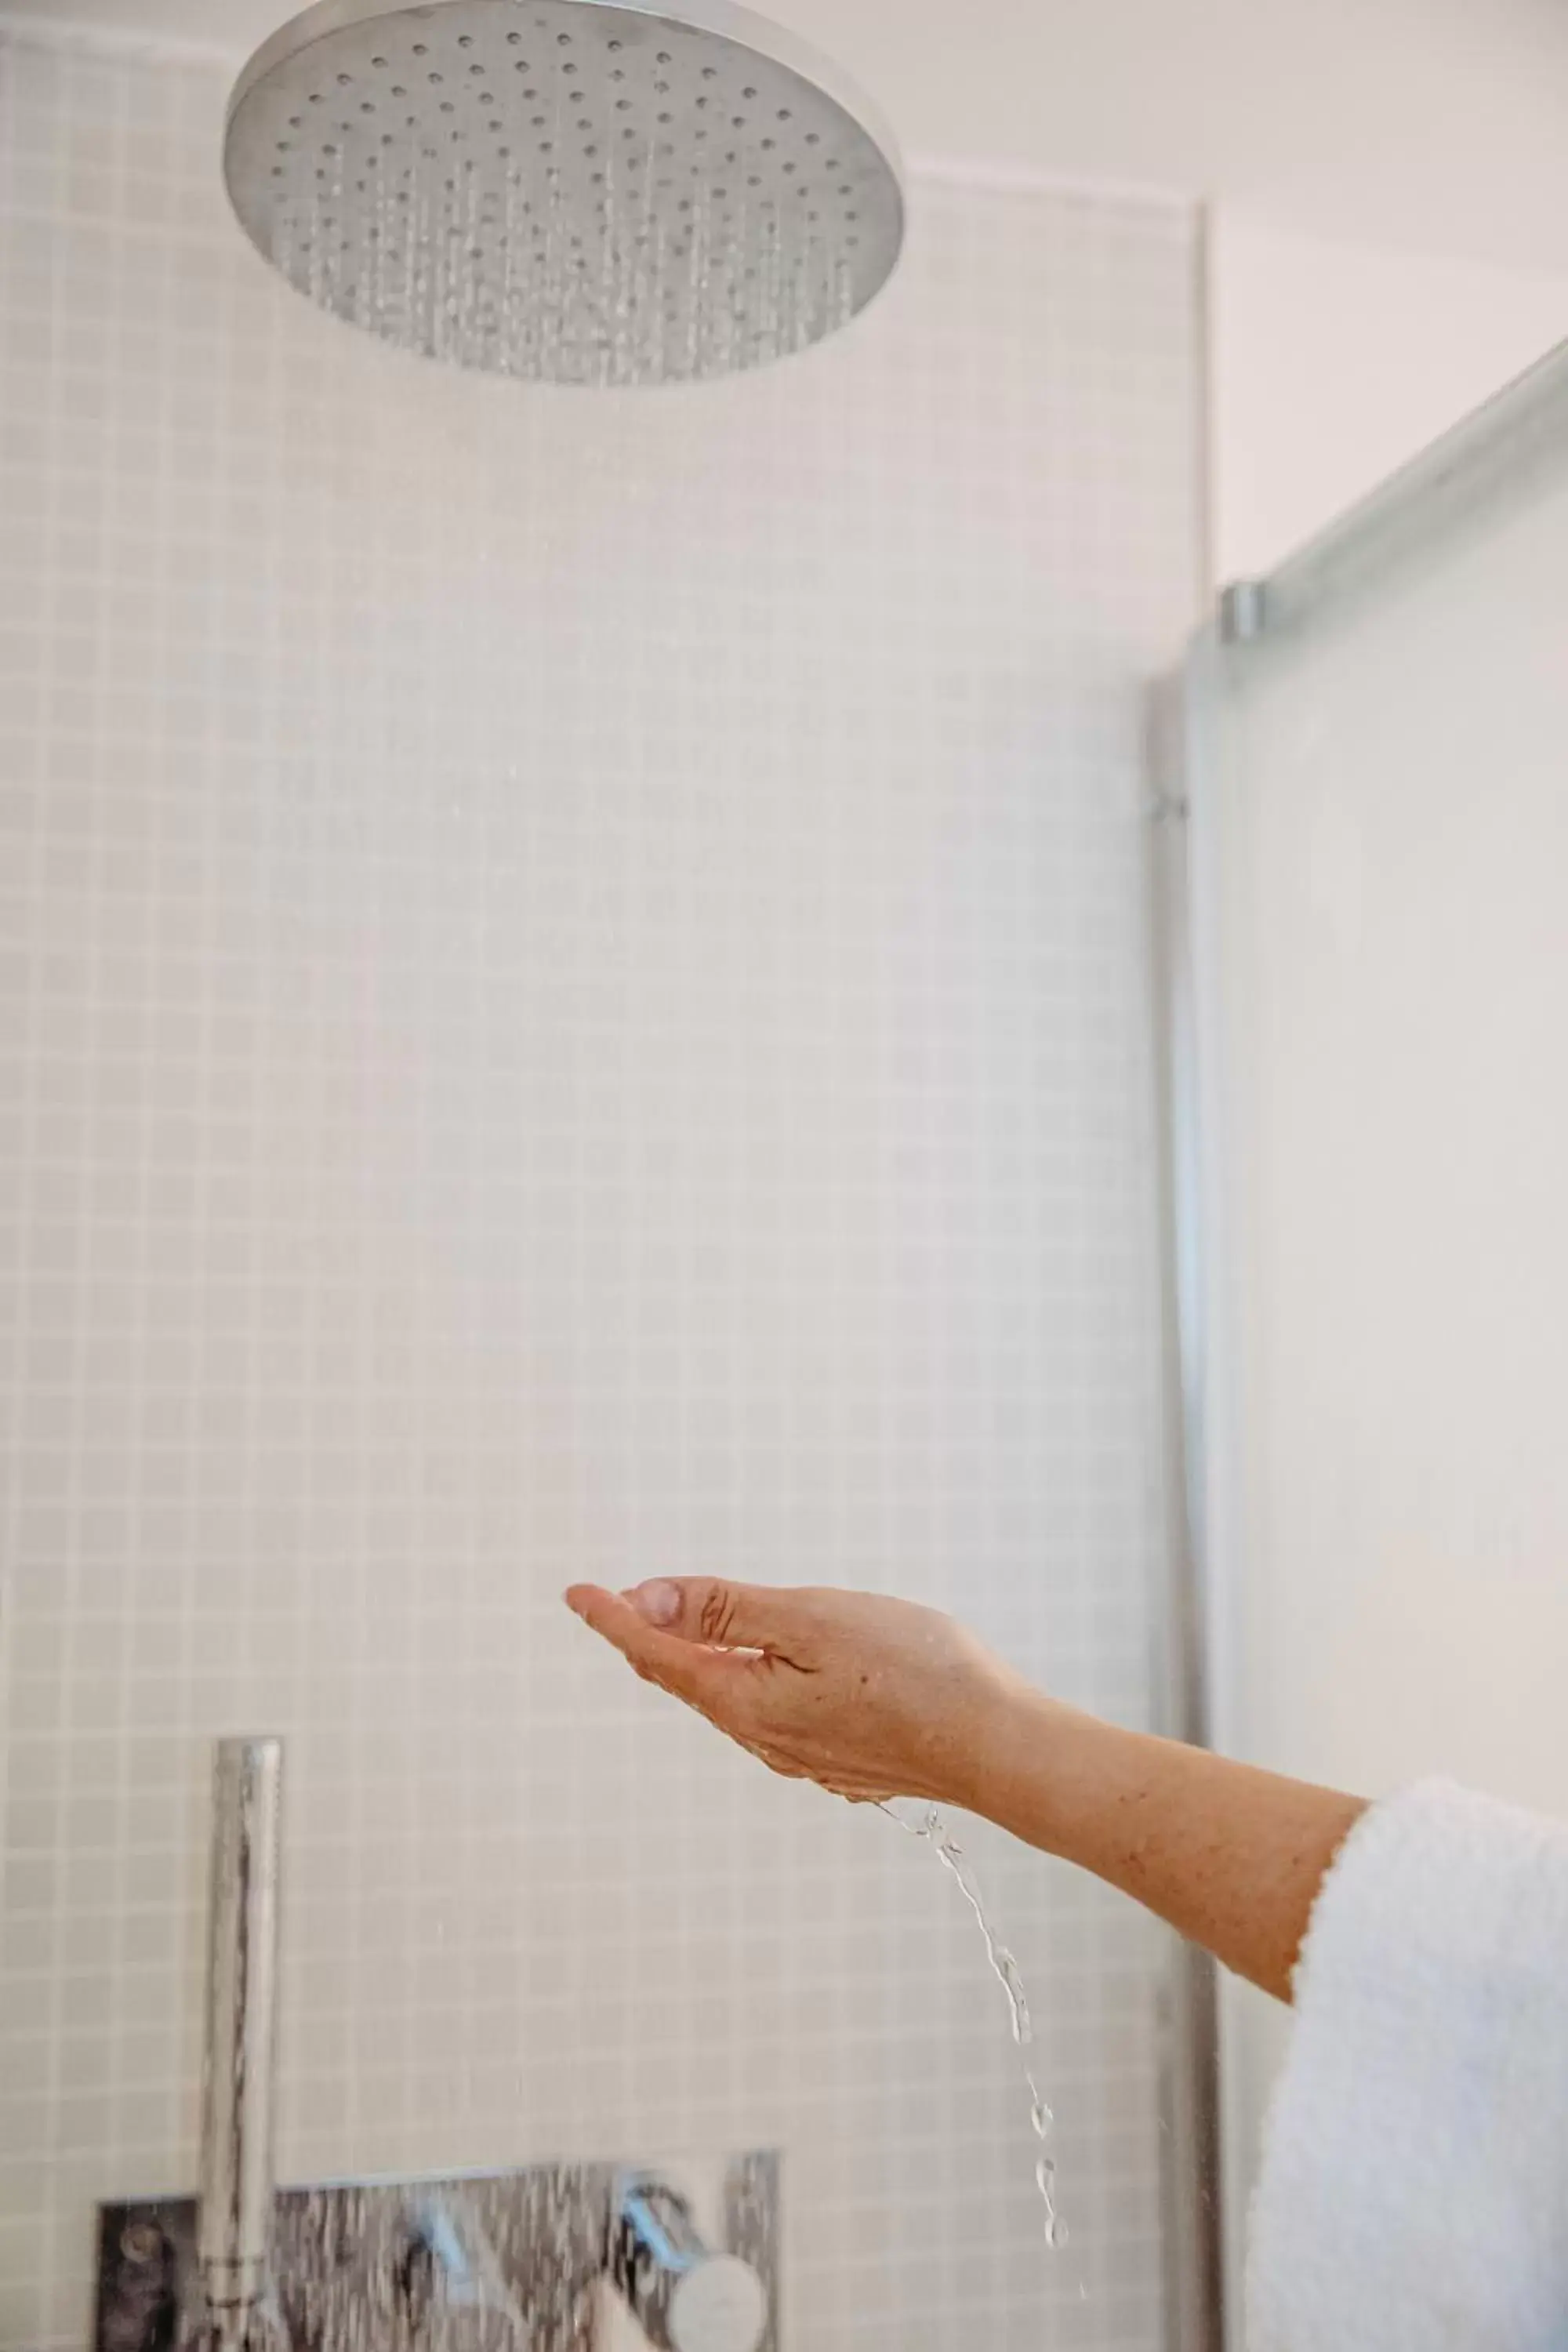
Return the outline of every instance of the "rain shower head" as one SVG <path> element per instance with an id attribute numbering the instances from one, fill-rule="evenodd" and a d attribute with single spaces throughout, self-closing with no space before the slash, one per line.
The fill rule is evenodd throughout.
<path id="1" fill-rule="evenodd" d="M 545 383 L 631 384 L 702 379 L 756 365 L 816 341 L 860 310 L 889 275 L 901 245 L 903 205 L 893 143 L 842 77 L 766 21 L 724 0 L 681 0 L 678 14 L 599 0 L 444 0 L 412 7 L 369 0 L 323 0 L 283 26 L 248 62 L 229 101 L 225 175 L 237 217 L 258 250 L 319 305 L 403 347 L 459 364 Z"/>

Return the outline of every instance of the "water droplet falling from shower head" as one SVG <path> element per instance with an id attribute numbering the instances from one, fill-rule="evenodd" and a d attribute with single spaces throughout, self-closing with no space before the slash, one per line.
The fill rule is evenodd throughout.
<path id="1" fill-rule="evenodd" d="M 703 379 L 752 366 L 821 340 L 861 310 L 891 273 L 902 241 L 903 205 L 894 148 L 868 105 L 835 70 L 763 19 L 724 0 L 677 0 L 677 13 L 657 15 L 606 0 L 438 0 L 401 7 L 379 0 L 322 0 L 275 34 L 245 68 L 229 104 L 224 169 L 235 212 L 259 251 L 317 304 L 403 347 L 467 366 L 559 383 L 642 383 Z"/>

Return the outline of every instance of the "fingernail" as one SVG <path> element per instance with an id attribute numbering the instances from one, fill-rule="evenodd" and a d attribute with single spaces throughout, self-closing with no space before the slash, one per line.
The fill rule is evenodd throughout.
<path id="1" fill-rule="evenodd" d="M 657 1580 L 641 1584 L 626 1596 L 647 1621 L 656 1625 L 669 1625 L 679 1615 L 681 1596 L 677 1586 L 666 1580 Z"/>

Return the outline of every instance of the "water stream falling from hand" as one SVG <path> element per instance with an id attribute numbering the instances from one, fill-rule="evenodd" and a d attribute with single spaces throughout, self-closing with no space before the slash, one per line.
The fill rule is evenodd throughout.
<path id="1" fill-rule="evenodd" d="M 925 1806 L 918 1822 L 906 1819 L 889 1803 L 879 1808 L 910 1834 L 931 1844 L 940 1862 L 954 1880 L 981 1930 L 990 1968 L 1008 1998 L 1013 2040 L 1024 2054 L 1033 2043 L 1033 2028 L 1025 1988 L 1013 1954 L 998 1938 L 988 1917 L 971 1866 L 952 1835 L 937 1806 Z M 1054 2125 L 1052 2112 L 1041 2095 L 1028 2056 L 1021 2055 L 1021 2069 L 1030 2102 L 1030 2123 L 1039 2148 L 1034 2174 L 1045 2211 L 1045 2236 L 1047 2245 L 1056 2250 L 1066 2242 L 1067 2232 L 1056 2207 L 1056 2163 L 1046 2144 Z"/>

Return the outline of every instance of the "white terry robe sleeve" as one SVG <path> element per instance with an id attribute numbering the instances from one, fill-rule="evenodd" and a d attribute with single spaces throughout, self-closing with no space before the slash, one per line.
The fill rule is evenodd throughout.
<path id="1" fill-rule="evenodd" d="M 1253 2210 L 1248 2288 L 1248 2352 L 1568 2352 L 1568 1829 L 1442 1782 L 1424 1782 L 1369 1810 L 1352 1832 L 1321 1889 L 1296 1973 L 1293 2039 L 1272 2110 Z"/>

